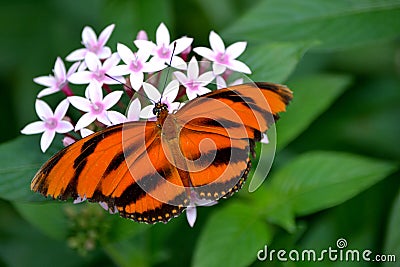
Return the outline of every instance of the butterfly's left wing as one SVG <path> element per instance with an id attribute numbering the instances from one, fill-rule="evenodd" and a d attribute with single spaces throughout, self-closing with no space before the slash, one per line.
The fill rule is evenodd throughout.
<path id="1" fill-rule="evenodd" d="M 225 196 L 229 196 L 241 187 L 248 173 L 251 163 L 248 152 L 253 152 L 254 142 L 261 140 L 261 132 L 265 132 L 274 121 L 279 118 L 278 113 L 285 111 L 288 104 L 292 98 L 292 92 L 284 86 L 271 83 L 256 83 L 254 84 L 244 84 L 214 91 L 192 100 L 176 113 L 177 119 L 182 126 L 179 137 L 181 150 L 187 161 L 187 169 L 190 176 L 191 184 L 201 197 L 215 200 Z"/>
<path id="2" fill-rule="evenodd" d="M 92 202 L 98 202 L 107 206 L 110 211 L 114 212 L 118 211 L 120 215 L 136 221 L 153 223 L 159 221 L 165 222 L 181 213 L 188 202 L 187 196 L 176 168 L 167 161 L 162 149 L 159 131 L 155 122 L 132 122 L 122 125 L 114 126 L 93 134 L 76 142 L 60 151 L 44 164 L 32 180 L 31 189 L 44 195 L 65 200 L 71 198 L 77 201 L 86 199 Z M 161 196 L 162 200 L 154 198 L 154 196 Z"/>

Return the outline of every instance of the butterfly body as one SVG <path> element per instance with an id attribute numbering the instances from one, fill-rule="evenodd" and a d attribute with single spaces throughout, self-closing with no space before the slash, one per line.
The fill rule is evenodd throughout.
<path id="1" fill-rule="evenodd" d="M 175 113 L 169 114 L 166 104 L 157 103 L 153 110 L 158 120 L 133 122 L 113 126 L 84 138 L 65 148 L 59 152 L 43 165 L 34 178 L 31 185 L 32 190 L 54 198 L 65 199 L 85 199 L 106 204 L 110 211 L 118 211 L 120 216 L 141 222 L 153 223 L 161 221 L 165 222 L 178 215 L 193 202 L 193 193 L 200 198 L 212 201 L 231 195 L 243 186 L 251 165 L 250 154 L 254 154 L 254 143 L 261 140 L 261 133 L 265 132 L 278 116 L 278 112 L 284 111 L 292 96 L 291 91 L 280 85 L 269 83 L 257 83 L 240 85 L 218 90 L 196 98 L 188 103 Z"/>

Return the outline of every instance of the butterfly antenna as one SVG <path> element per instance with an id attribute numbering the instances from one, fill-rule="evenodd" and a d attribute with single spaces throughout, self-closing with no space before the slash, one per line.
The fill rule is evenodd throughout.
<path id="1" fill-rule="evenodd" d="M 135 90 L 130 86 L 128 84 L 124 83 L 117 79 L 111 76 L 106 73 L 105 72 L 105 76 L 115 81 L 116 81 L 122 85 L 126 88 L 133 92 L 135 92 L 141 96 L 149 100 L 149 101 L 154 103 L 155 102 L 144 94 L 140 92 Z"/>
<path id="2" fill-rule="evenodd" d="M 173 51 L 172 51 L 170 60 L 168 65 L 167 74 L 165 79 L 163 88 L 161 94 L 162 96 L 163 94 L 163 93 L 166 87 L 167 81 L 169 76 L 170 70 L 172 66 L 171 63 L 172 65 L 172 60 L 175 52 L 176 46 L 176 42 L 174 42 Z M 161 99 L 160 100 L 161 102 Z"/>

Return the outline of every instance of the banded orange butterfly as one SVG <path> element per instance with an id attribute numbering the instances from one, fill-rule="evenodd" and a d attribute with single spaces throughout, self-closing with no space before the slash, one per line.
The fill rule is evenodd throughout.
<path id="1" fill-rule="evenodd" d="M 110 211 L 119 212 L 120 216 L 136 221 L 149 223 L 166 222 L 180 214 L 191 203 L 194 192 L 199 198 L 211 201 L 229 197 L 241 188 L 247 177 L 251 164 L 250 155 L 254 156 L 255 143 L 261 140 L 262 135 L 278 117 L 278 113 L 284 111 L 292 98 L 292 92 L 285 86 L 272 83 L 262 82 L 243 84 L 217 90 L 195 98 L 174 113 L 169 114 L 168 107 L 160 102 L 155 104 L 153 111 L 157 121 L 137 121 L 112 126 L 78 141 L 60 151 L 44 164 L 32 180 L 31 189 L 47 196 L 64 200 L 71 198 L 75 200 L 86 199 L 91 202 L 98 202 L 106 205 Z"/>

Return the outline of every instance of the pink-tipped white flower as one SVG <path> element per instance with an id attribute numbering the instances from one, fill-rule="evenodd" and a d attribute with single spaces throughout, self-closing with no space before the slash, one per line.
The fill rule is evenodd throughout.
<path id="1" fill-rule="evenodd" d="M 123 93 L 122 91 L 115 91 L 108 94 L 103 98 L 103 93 L 100 85 L 96 82 L 93 83 L 89 84 L 85 92 L 86 98 L 77 96 L 68 97 L 68 99 L 73 106 L 81 111 L 86 112 L 78 121 L 75 127 L 75 131 L 79 130 L 87 126 L 96 120 L 96 119 L 100 122 L 107 126 L 112 125 L 107 115 L 107 111 L 118 102 L 121 97 Z"/>
<path id="2" fill-rule="evenodd" d="M 150 61 L 152 63 L 165 63 L 170 64 L 170 60 L 172 66 L 178 69 L 186 69 L 186 65 L 185 61 L 181 58 L 176 55 L 178 55 L 190 46 L 193 41 L 193 38 L 186 37 L 182 37 L 170 43 L 170 37 L 169 32 L 166 26 L 162 22 L 157 29 L 156 34 L 156 45 L 152 42 L 144 40 L 135 40 L 134 43 L 139 49 L 143 47 L 150 47 L 152 52 L 151 53 L 153 56 Z M 174 52 L 174 46 L 176 47 Z M 174 53 L 172 56 L 172 51 Z"/>
<path id="3" fill-rule="evenodd" d="M 64 63 L 60 57 L 57 57 L 54 67 L 53 72 L 54 76 L 52 75 L 46 76 L 42 76 L 34 78 L 34 82 L 41 85 L 48 87 L 39 92 L 38 97 L 40 98 L 44 96 L 49 95 L 62 90 L 68 83 L 67 79 L 77 70 L 80 63 L 78 62 L 74 63 L 67 72 Z"/>
<path id="4" fill-rule="evenodd" d="M 45 152 L 48 148 L 55 137 L 55 133 L 66 133 L 74 129 L 71 123 L 63 119 L 69 107 L 69 103 L 67 99 L 63 100 L 56 108 L 54 114 L 53 112 L 47 103 L 41 100 L 37 99 L 35 105 L 36 112 L 41 121 L 32 122 L 24 127 L 21 131 L 22 134 L 34 134 L 43 133 L 41 137 L 40 146 L 42 151 Z"/>
<path id="5" fill-rule="evenodd" d="M 190 100 L 195 98 L 200 95 L 210 92 L 211 90 L 205 87 L 207 85 L 214 79 L 214 75 L 211 71 L 203 73 L 204 74 L 199 75 L 199 68 L 198 63 L 195 57 L 192 57 L 188 65 L 187 71 L 187 75 L 181 72 L 174 72 L 175 76 L 178 80 L 186 89 L 186 93 L 189 99 Z"/>
<path id="6" fill-rule="evenodd" d="M 85 27 L 82 32 L 82 43 L 86 48 L 81 48 L 74 51 L 69 54 L 66 58 L 67 61 L 78 61 L 83 60 L 88 52 L 94 53 L 98 58 L 103 59 L 107 58 L 111 56 L 111 49 L 105 45 L 113 31 L 115 26 L 114 24 L 107 26 L 100 34 L 98 39 L 96 34 L 92 28 L 88 26 Z"/>
<path id="7" fill-rule="evenodd" d="M 86 70 L 80 71 L 72 74 L 68 79 L 71 83 L 78 84 L 90 84 L 94 82 L 98 83 L 101 87 L 104 84 L 123 84 L 125 81 L 121 75 L 113 76 L 114 80 L 106 75 L 106 74 L 117 65 L 121 61 L 117 53 L 113 54 L 102 63 L 98 57 L 94 53 L 88 52 L 85 57 L 85 63 L 88 69 Z"/>
<path id="8" fill-rule="evenodd" d="M 159 71 L 165 68 L 166 66 L 163 62 L 147 62 L 148 58 L 149 60 L 151 49 L 143 47 L 139 49 L 136 53 L 132 52 L 128 47 L 124 45 L 119 43 L 117 46 L 117 50 L 120 57 L 125 64 L 116 66 L 109 70 L 108 74 L 112 76 L 119 75 L 130 75 L 130 81 L 131 85 L 134 90 L 139 90 L 143 83 L 144 77 L 144 73 L 155 72 Z"/>
<path id="9" fill-rule="evenodd" d="M 112 124 L 113 125 L 115 125 L 131 121 L 137 121 L 139 120 L 139 116 L 141 109 L 141 105 L 139 99 L 135 98 L 137 99 L 132 100 L 128 108 L 127 112 L 127 116 L 124 115 L 116 111 L 108 111 L 108 117 Z"/>
<path id="10" fill-rule="evenodd" d="M 204 47 L 198 47 L 193 49 L 193 51 L 201 56 L 214 62 L 213 68 L 215 75 L 219 75 L 223 73 L 227 68 L 239 72 L 249 74 L 252 72 L 247 65 L 240 61 L 236 60 L 237 57 L 241 55 L 244 51 L 246 47 L 247 43 L 245 42 L 237 42 L 233 44 L 226 48 L 224 42 L 218 34 L 211 30 L 209 37 L 209 41 L 212 49 Z"/>
<path id="11" fill-rule="evenodd" d="M 170 113 L 171 113 L 179 109 L 182 104 L 178 102 L 174 102 L 178 94 L 179 90 L 179 82 L 176 80 L 172 80 L 166 87 L 164 91 L 162 97 L 160 92 L 152 85 L 148 83 L 144 82 L 143 85 L 144 90 L 149 99 L 150 99 L 154 102 L 160 102 L 166 104 Z M 155 118 L 155 115 L 153 113 L 154 104 L 144 107 L 140 113 L 140 117 L 147 119 Z"/>

